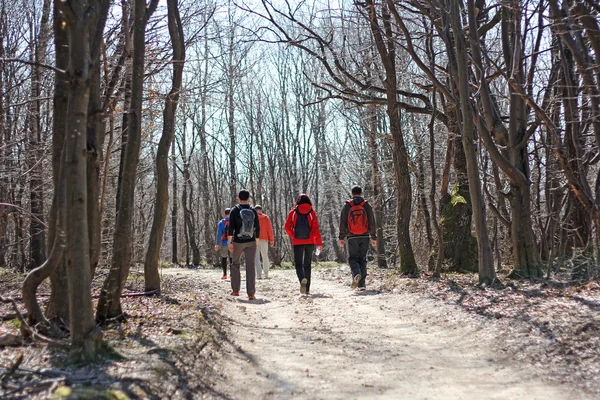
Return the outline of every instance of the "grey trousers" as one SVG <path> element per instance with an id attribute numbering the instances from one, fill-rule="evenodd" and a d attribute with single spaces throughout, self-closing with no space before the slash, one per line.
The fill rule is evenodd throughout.
<path id="1" fill-rule="evenodd" d="M 236 292 L 240 291 L 241 284 L 240 261 L 243 253 L 245 257 L 246 281 L 246 291 L 249 296 L 255 296 L 255 287 L 256 273 L 255 269 L 256 241 L 246 243 L 233 243 L 233 253 L 231 271 L 231 283 L 232 291 Z"/>

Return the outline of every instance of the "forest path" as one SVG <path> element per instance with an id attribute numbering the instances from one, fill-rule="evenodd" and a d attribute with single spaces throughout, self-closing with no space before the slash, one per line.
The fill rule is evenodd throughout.
<path id="1" fill-rule="evenodd" d="M 585 399 L 589 397 L 570 387 L 542 380 L 532 366 L 516 362 L 492 350 L 499 347 L 485 325 L 464 317 L 452 307 L 411 294 L 378 292 L 374 290 L 356 291 L 350 289 L 350 270 L 346 267 L 314 268 L 311 295 L 300 296 L 298 282 L 294 270 L 271 270 L 269 279 L 257 280 L 257 300 L 249 301 L 246 295 L 243 271 L 240 297 L 231 296 L 230 280 L 221 280 L 219 270 L 189 270 L 184 272 L 200 279 L 223 316 L 228 339 L 220 368 L 223 380 L 215 383 L 216 392 L 229 399 L 550 399 Z"/>

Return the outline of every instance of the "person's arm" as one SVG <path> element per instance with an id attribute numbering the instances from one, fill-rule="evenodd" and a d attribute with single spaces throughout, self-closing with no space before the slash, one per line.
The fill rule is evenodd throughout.
<path id="1" fill-rule="evenodd" d="M 313 209 L 312 213 L 313 215 L 313 219 L 311 223 L 311 235 L 314 239 L 314 241 L 318 248 L 322 248 L 322 237 L 320 233 L 319 225 L 318 220 L 316 213 Z"/>
<path id="2" fill-rule="evenodd" d="M 236 219 L 239 217 L 239 211 L 237 207 L 233 207 L 231 210 L 230 215 L 230 219 L 228 231 L 228 246 L 231 251 L 233 248 L 233 237 L 235 230 Z"/>
<path id="3" fill-rule="evenodd" d="M 266 223 L 267 233 L 267 239 L 271 246 L 274 246 L 274 234 L 271 221 L 269 217 L 266 218 L 267 225 Z"/>
<path id="4" fill-rule="evenodd" d="M 254 213 L 254 221 L 255 237 L 257 245 L 260 237 L 260 223 L 258 215 L 259 214 L 255 211 L 257 210 L 252 209 Z"/>
<path id="5" fill-rule="evenodd" d="M 376 222 L 373 209 L 370 203 L 366 201 L 365 208 L 367 214 L 369 229 L 370 236 L 372 243 L 373 247 L 376 247 L 377 233 L 377 229 Z"/>
<path id="6" fill-rule="evenodd" d="M 341 245 L 344 246 L 344 241 L 348 231 L 347 223 L 349 210 L 349 206 L 347 202 L 345 202 L 341 212 L 339 227 L 339 235 L 338 237 Z"/>
<path id="7" fill-rule="evenodd" d="M 222 237 L 224 233 L 224 223 L 222 219 L 218 224 L 215 242 L 214 250 L 217 251 L 221 245 L 222 243 Z"/>
<path id="8" fill-rule="evenodd" d="M 225 225 L 223 220 L 222 220 L 220 221 L 219 221 L 216 235 L 215 244 L 219 246 L 222 244 L 222 238 L 225 232 L 224 231 Z"/>
<path id="9" fill-rule="evenodd" d="M 284 227 L 285 230 L 287 234 L 290 238 L 293 238 L 294 235 L 292 227 L 292 216 L 294 212 L 294 209 L 292 209 L 288 214 Z"/>

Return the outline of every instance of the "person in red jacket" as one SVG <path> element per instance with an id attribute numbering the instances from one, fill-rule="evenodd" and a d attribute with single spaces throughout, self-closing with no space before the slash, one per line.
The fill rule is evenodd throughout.
<path id="1" fill-rule="evenodd" d="M 307 194 L 300 194 L 297 199 L 295 205 L 290 211 L 284 226 L 287 234 L 292 239 L 292 243 L 294 255 L 294 262 L 298 278 L 300 282 L 300 290 L 301 294 L 310 294 L 312 254 L 316 244 L 319 253 L 322 248 L 322 238 L 319 230 L 319 226 L 317 216 L 312 206 L 312 202 Z"/>
<path id="2" fill-rule="evenodd" d="M 274 247 L 274 235 L 271 221 L 269 217 L 262 212 L 262 206 L 257 204 L 254 208 L 258 215 L 260 227 L 260 235 L 257 248 L 255 264 L 257 279 L 262 279 L 263 271 L 265 279 L 268 279 L 270 263 L 268 253 L 268 246 Z M 262 256 L 262 268 L 260 260 Z"/>

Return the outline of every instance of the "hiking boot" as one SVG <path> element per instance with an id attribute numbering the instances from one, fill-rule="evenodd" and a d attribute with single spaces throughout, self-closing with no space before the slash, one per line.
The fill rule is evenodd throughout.
<path id="1" fill-rule="evenodd" d="M 257 298 L 253 295 L 251 295 L 247 297 L 249 298 L 247 299 L 251 300 L 255 300 Z"/>
<path id="2" fill-rule="evenodd" d="M 239 291 L 232 291 L 231 294 L 233 296 L 239 296 Z"/>
<path id="3" fill-rule="evenodd" d="M 358 274 L 354 276 L 351 286 L 353 289 L 357 288 L 361 279 L 362 278 L 360 274 Z"/>
<path id="4" fill-rule="evenodd" d="M 307 278 L 303 278 L 301 282 L 300 291 L 301 294 L 306 294 L 307 290 Z"/>
<path id="5" fill-rule="evenodd" d="M 227 275 L 224 275 L 220 278 L 223 280 L 227 279 Z"/>

